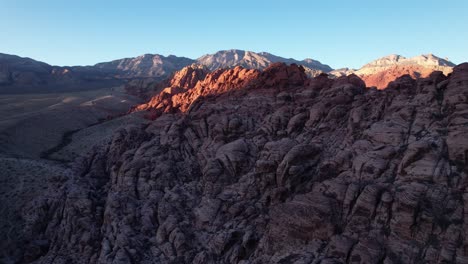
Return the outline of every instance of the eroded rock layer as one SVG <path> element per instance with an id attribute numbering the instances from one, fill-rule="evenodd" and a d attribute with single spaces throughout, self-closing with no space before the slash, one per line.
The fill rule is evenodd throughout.
<path id="1" fill-rule="evenodd" d="M 426 78 L 434 71 L 440 71 L 446 75 L 451 73 L 455 65 L 447 59 L 443 59 L 431 54 L 422 55 L 409 58 L 393 54 L 395 55 L 389 55 L 370 62 L 357 70 L 353 70 L 346 68 L 334 70 L 330 74 L 337 77 L 353 73 L 362 78 L 368 87 L 376 87 L 379 89 L 385 89 L 389 84 L 391 82 L 402 76 L 407 74 L 415 79 Z"/>
<path id="2" fill-rule="evenodd" d="M 365 82 L 368 87 L 376 87 L 379 89 L 385 89 L 389 84 L 391 82 L 404 75 L 410 75 L 413 79 L 426 78 L 435 70 L 433 68 L 417 65 L 396 65 L 396 66 L 385 68 L 384 70 L 378 71 L 374 73 L 359 75 Z M 452 67 L 443 67 L 443 73 L 448 75 L 452 71 Z"/>
<path id="3" fill-rule="evenodd" d="M 467 192 L 468 154 L 468 63 L 456 67 L 449 78 L 438 71 L 416 82 L 408 76 L 397 79 L 386 90 L 366 89 L 363 81 L 353 75 L 332 80 L 323 75 L 305 81 L 298 66 L 275 65 L 264 72 L 236 69 L 208 74 L 204 81 L 181 93 L 166 93 L 165 98 L 154 98 L 144 109 L 175 109 L 159 112 L 150 126 L 130 127 L 117 133 L 110 144 L 100 148 L 76 163 L 75 176 L 59 191 L 55 191 L 26 208 L 27 230 L 33 239 L 22 245 L 22 251 L 16 255 L 22 262 L 51 263 L 468 263 L 468 196 Z M 193 96 L 196 100 L 179 100 L 177 96 Z"/>

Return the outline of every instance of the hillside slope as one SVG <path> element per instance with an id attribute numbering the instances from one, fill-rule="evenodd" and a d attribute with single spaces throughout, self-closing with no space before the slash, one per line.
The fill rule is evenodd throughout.
<path id="1" fill-rule="evenodd" d="M 97 88 L 110 87 L 120 84 L 122 82 L 113 78 L 113 72 L 88 66 L 84 67 L 80 66 L 66 67 L 52 66 L 46 63 L 27 58 L 0 53 L 0 94 L 34 93 L 57 92 L 99 89 Z"/>
<path id="2" fill-rule="evenodd" d="M 171 55 L 166 57 L 158 54 L 145 54 L 137 57 L 120 59 L 108 62 L 99 63 L 94 66 L 99 69 L 111 70 L 117 72 L 120 77 L 133 78 L 146 78 L 155 77 L 164 78 L 168 76 L 173 72 L 178 70 L 195 62 L 194 60 L 188 58 Z"/>

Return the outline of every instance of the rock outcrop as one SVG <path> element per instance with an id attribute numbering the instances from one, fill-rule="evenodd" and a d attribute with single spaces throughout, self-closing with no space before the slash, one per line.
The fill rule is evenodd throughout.
<path id="1" fill-rule="evenodd" d="M 171 74 L 171 76 L 161 81 L 160 79 L 154 78 L 133 79 L 125 84 L 125 90 L 130 94 L 135 95 L 141 98 L 145 99 L 149 99 L 153 96 L 158 94 L 165 88 L 170 87 L 174 89 L 183 89 L 181 90 L 192 88 L 196 85 L 198 81 L 203 80 L 209 72 L 203 65 L 192 64 L 183 68 L 182 69 Z"/>
<path id="2" fill-rule="evenodd" d="M 240 89 L 247 90 L 257 87 L 280 89 L 291 85 L 302 86 L 306 83 L 308 79 L 302 66 L 298 66 L 294 64 L 289 66 L 283 63 L 275 63 L 261 72 L 254 69 L 246 69 L 239 66 L 232 69 L 220 69 L 207 74 L 203 69 L 190 67 L 185 68 L 180 71 L 175 73 L 173 78 L 167 81 L 169 85 L 147 103 L 136 107 L 135 111 L 149 110 L 151 119 L 155 119 L 164 113 L 187 112 L 189 109 L 197 100 L 202 101 L 203 98 L 233 92 Z"/>
<path id="3" fill-rule="evenodd" d="M 446 75 L 452 72 L 452 70 L 455 65 L 446 59 L 440 58 L 432 54 L 411 57 L 413 58 L 406 58 L 400 55 L 391 55 L 380 58 L 369 63 L 357 70 L 351 70 L 347 68 L 332 71 L 331 74 L 337 77 L 354 73 L 364 80 L 368 87 L 376 87 L 379 89 L 383 89 L 387 87 L 389 83 L 404 75 L 409 75 L 415 79 L 428 77 L 433 71 L 441 71 Z"/>
<path id="4" fill-rule="evenodd" d="M 373 73 L 365 75 L 361 75 L 361 77 L 365 82 L 367 86 L 372 87 L 376 87 L 379 89 L 386 89 L 389 83 L 397 79 L 402 76 L 407 75 L 411 76 L 411 78 L 416 79 L 428 77 L 434 70 L 432 69 L 417 65 L 404 65 L 400 66 L 395 66 Z M 451 68 L 450 70 L 446 70 L 446 72 L 451 72 Z"/>
<path id="5" fill-rule="evenodd" d="M 417 81 L 407 76 L 399 77 L 386 90 L 366 89 L 363 81 L 354 74 L 331 80 L 325 74 L 308 81 L 299 66 L 274 65 L 262 72 L 237 68 L 210 73 L 192 88 L 187 87 L 179 92 L 164 92 L 141 109 L 164 109 L 149 126 L 135 126 L 119 131 L 108 145 L 102 146 L 75 163 L 75 177 L 68 180 L 60 190 L 51 190 L 50 196 L 39 198 L 24 210 L 25 231 L 30 237 L 9 253 L 20 262 L 49 263 L 468 263 L 468 197 L 467 193 L 468 173 L 468 63 L 457 66 L 449 78 L 439 71 Z"/>

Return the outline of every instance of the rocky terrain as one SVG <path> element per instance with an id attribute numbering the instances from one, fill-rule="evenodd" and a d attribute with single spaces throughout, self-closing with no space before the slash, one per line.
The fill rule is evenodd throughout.
<path id="1" fill-rule="evenodd" d="M 197 71 L 192 73 L 198 75 L 191 79 L 191 88 L 195 86 L 196 82 L 204 78 L 205 75 L 211 72 L 218 75 L 226 69 L 232 69 L 237 67 L 241 67 L 245 69 L 262 70 L 275 63 L 282 62 L 288 64 L 295 64 L 300 65 L 304 69 L 304 73 L 309 77 L 315 77 L 322 73 L 332 71 L 330 67 L 312 59 L 307 59 L 300 61 L 280 57 L 266 52 L 256 53 L 250 51 L 236 50 L 228 50 L 220 51 L 213 54 L 209 54 L 201 57 L 194 63 L 190 67 L 186 67 L 170 75 L 166 79 L 160 78 L 155 78 L 135 79 L 128 82 L 125 86 L 126 91 L 130 94 L 138 96 L 145 99 L 149 99 L 152 96 L 160 93 L 165 87 L 178 88 L 182 87 L 171 82 L 179 82 L 181 78 L 187 78 L 184 71 L 197 68 Z M 173 76 L 175 74 L 180 76 Z"/>
<path id="2" fill-rule="evenodd" d="M 342 68 L 334 70 L 327 65 L 311 59 L 306 59 L 301 61 L 293 59 L 288 59 L 265 52 L 261 52 L 257 53 L 249 51 L 232 49 L 219 51 L 213 54 L 208 54 L 201 57 L 196 60 L 187 61 L 186 65 L 181 64 L 179 68 L 175 67 L 171 67 L 172 71 L 177 71 L 193 62 L 194 65 L 202 65 L 209 71 L 215 71 L 221 69 L 231 69 L 238 66 L 248 69 L 253 69 L 262 70 L 274 63 L 281 62 L 288 64 L 294 64 L 301 65 L 308 77 L 315 77 L 323 73 L 327 73 L 336 78 L 355 74 L 365 81 L 367 87 L 376 87 L 379 89 L 385 89 L 389 83 L 402 76 L 407 74 L 415 79 L 427 77 L 434 71 L 441 71 L 446 75 L 450 73 L 455 65 L 451 62 L 445 59 L 440 58 L 432 54 L 416 56 L 411 58 L 406 58 L 400 55 L 391 55 L 380 58 L 368 63 L 359 69 Z M 140 96 L 147 99 L 151 96 L 160 92 L 171 78 L 169 71 L 165 71 L 156 78 L 137 79 L 129 82 L 126 89 L 132 94 Z M 127 68 L 125 71 L 127 77 L 134 76 L 138 77 L 145 76 L 151 76 L 151 74 L 143 75 L 133 75 L 134 71 Z M 137 71 L 142 70 L 138 63 L 131 64 Z M 133 58 L 134 62 L 143 57 Z"/>
<path id="3" fill-rule="evenodd" d="M 367 86 L 371 87 L 375 87 L 379 89 L 383 89 L 387 88 L 390 83 L 400 77 L 405 75 L 409 75 L 414 79 L 424 78 L 429 76 L 434 70 L 430 68 L 418 65 L 396 65 L 376 72 L 367 74 L 359 75 L 365 82 Z M 446 75 L 452 71 L 452 67 L 446 67 L 444 71 Z"/>
<path id="4" fill-rule="evenodd" d="M 138 98 L 129 95 L 124 92 L 123 87 L 112 87 L 74 92 L 0 95 L 0 238 L 0 263 L 12 263 L 4 257 L 7 248 L 15 248 L 17 244 L 11 244 L 12 241 L 18 241 L 18 237 L 22 237 L 24 231 L 24 220 L 21 216 L 25 205 L 43 195 L 48 195 L 48 189 L 55 185 L 56 191 L 61 185 L 58 179 L 65 180 L 72 175 L 69 162 L 91 150 L 93 146 L 108 142 L 112 137 L 113 133 L 121 127 L 131 124 L 141 124 L 145 122 L 139 113 L 121 116 L 132 106 L 141 102 Z"/>
<path id="5" fill-rule="evenodd" d="M 192 64 L 192 65 L 185 67 L 182 69 L 173 73 L 168 78 L 161 81 L 153 78 L 140 79 L 136 79 L 132 80 L 125 84 L 125 89 L 128 94 L 131 94 L 147 100 L 151 99 L 152 96 L 160 93 L 164 89 L 168 87 L 183 89 L 191 88 L 195 86 L 198 81 L 203 79 L 210 72 L 205 66 L 196 64 Z"/>
<path id="6" fill-rule="evenodd" d="M 240 66 L 244 68 L 261 70 L 276 62 L 283 62 L 289 64 L 298 64 L 303 66 L 309 76 L 315 76 L 323 72 L 328 72 L 332 70 L 329 66 L 312 59 L 306 59 L 301 61 L 281 57 L 265 52 L 257 53 L 250 51 L 232 49 L 219 51 L 213 54 L 207 54 L 195 60 L 183 57 L 178 57 L 171 55 L 167 57 L 155 54 L 147 54 L 133 58 L 129 58 L 121 59 L 109 62 L 99 63 L 94 66 L 97 68 L 117 72 L 119 77 L 134 78 L 156 78 L 156 81 L 161 81 L 168 77 L 170 77 L 172 73 L 192 64 L 204 65 L 208 70 L 213 71 L 218 69 L 229 68 Z"/>
<path id="7" fill-rule="evenodd" d="M 379 89 L 383 89 L 387 87 L 389 83 L 402 76 L 407 74 L 416 79 L 427 77 L 434 71 L 441 71 L 446 75 L 452 72 L 452 70 L 455 65 L 451 62 L 445 59 L 440 58 L 431 54 L 412 57 L 413 58 L 406 58 L 400 55 L 391 55 L 380 58 L 369 63 L 357 70 L 353 70 L 346 68 L 333 71 L 331 74 L 337 77 L 354 73 L 364 80 L 368 87 L 376 87 Z"/>
<path id="8" fill-rule="evenodd" d="M 447 74 L 451 73 L 454 63 L 431 54 L 408 58 L 398 55 L 391 55 L 380 58 L 369 63 L 357 70 L 346 68 L 334 70 L 327 65 L 312 59 L 297 60 L 278 56 L 265 52 L 256 52 L 232 49 L 233 50 L 223 50 L 194 59 L 170 55 L 166 57 L 158 54 L 146 54 L 132 58 L 126 58 L 97 64 L 93 66 L 80 66 L 66 67 L 52 66 L 45 63 L 12 55 L 0 54 L 0 94 L 76 91 L 85 88 L 89 90 L 118 85 L 126 82 L 126 89 L 129 94 L 141 96 L 146 99 L 159 92 L 176 71 L 193 64 L 198 65 L 208 71 L 215 71 L 221 69 L 231 69 L 238 66 L 248 69 L 262 70 L 277 62 L 301 65 L 308 77 L 315 77 L 323 73 L 328 73 L 332 76 L 337 77 L 355 74 L 364 80 L 368 87 L 386 88 L 389 83 L 399 77 L 408 74 L 414 78 L 422 78 L 437 70 Z"/>
<path id="9" fill-rule="evenodd" d="M 128 80 L 128 93 L 134 95 L 151 94 L 158 93 L 158 89 L 154 85 L 171 77 L 173 73 L 192 64 L 204 65 L 210 71 L 218 69 L 239 66 L 252 69 L 263 69 L 276 62 L 295 63 L 303 65 L 308 76 L 312 77 L 324 72 L 328 72 L 332 70 L 329 66 L 308 58 L 301 61 L 283 58 L 266 52 L 258 53 L 239 50 L 227 50 L 203 56 L 196 60 L 184 57 L 179 57 L 172 55 L 166 57 L 158 54 L 145 54 L 137 57 L 120 59 L 108 62 L 99 63 L 93 66 L 53 66 L 46 63 L 27 58 L 0 53 L 0 94 L 36 93 L 57 92 L 68 92 L 97 89 L 119 85 Z"/>
<path id="10" fill-rule="evenodd" d="M 147 113 L 152 122 L 127 127 L 118 131 L 111 140 L 75 162 L 72 170 L 48 180 L 49 190 L 26 205 L 17 221 L 23 228 L 3 242 L 1 256 L 4 262 L 37 263 L 432 263 L 468 263 L 468 219 L 464 218 L 468 210 L 467 182 L 468 165 L 468 63 L 454 68 L 450 77 L 438 71 L 416 81 L 406 74 L 389 84 L 386 90 L 368 89 L 364 81 L 354 74 L 331 79 L 325 73 L 309 80 L 302 66 L 274 64 L 261 71 L 239 67 L 200 74 L 192 67 L 175 74 L 177 78 L 147 103 L 134 109 Z"/>

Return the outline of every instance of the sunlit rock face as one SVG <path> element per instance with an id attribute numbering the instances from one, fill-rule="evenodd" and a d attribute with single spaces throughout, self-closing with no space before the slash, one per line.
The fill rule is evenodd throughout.
<path id="1" fill-rule="evenodd" d="M 386 89 L 389 83 L 404 75 L 408 75 L 415 79 L 427 77 L 435 70 L 431 68 L 427 68 L 423 66 L 415 65 L 405 65 L 401 66 L 394 66 L 378 71 L 361 76 L 368 86 L 372 87 L 376 87 L 379 89 Z M 444 69 L 445 72 L 451 72 L 451 68 L 446 68 L 448 69 Z"/>
<path id="2" fill-rule="evenodd" d="M 237 66 L 240 66 L 244 68 L 262 70 L 268 67 L 274 63 L 296 64 L 304 67 L 306 75 L 310 77 L 314 77 L 323 72 L 329 72 L 333 69 L 327 65 L 315 60 L 308 58 L 300 61 L 290 58 L 285 58 L 265 52 L 256 52 L 232 49 L 233 50 L 222 50 L 215 53 L 205 55 L 197 59 L 197 64 L 205 65 L 208 69 L 213 71 L 218 69 L 229 68 L 233 68 Z"/>
<path id="3" fill-rule="evenodd" d="M 325 74 L 308 80 L 302 67 L 277 64 L 262 71 L 237 68 L 209 73 L 194 86 L 180 87 L 178 92 L 166 91 L 153 98 L 139 110 L 157 112 L 149 126 L 133 126 L 119 131 L 108 145 L 102 146 L 74 164 L 75 176 L 60 189 L 50 190 L 50 195 L 40 198 L 23 210 L 30 238 L 16 248 L 16 257 L 24 262 L 47 263 L 468 263 L 468 228 L 465 217 L 467 208 L 468 136 L 468 63 L 456 66 L 449 78 L 439 71 L 417 81 L 406 75 L 397 79 L 385 90 L 367 89 L 359 77 L 352 75 L 331 80 Z"/>
<path id="4" fill-rule="evenodd" d="M 391 55 L 380 58 L 369 63 L 357 70 L 351 70 L 347 68 L 332 71 L 331 74 L 335 76 L 341 76 L 353 73 L 361 77 L 365 82 L 368 87 L 376 87 L 379 89 L 385 89 L 389 83 L 402 76 L 407 74 L 415 79 L 428 77 L 433 71 L 441 71 L 446 75 L 452 72 L 454 64 L 446 59 L 440 58 L 432 54 L 411 57 L 413 58 L 406 58 L 400 55 Z"/>
<path id="5" fill-rule="evenodd" d="M 125 90 L 130 94 L 135 95 L 141 98 L 148 99 L 154 95 L 158 94 L 166 88 L 176 89 L 181 91 L 186 90 L 195 86 L 199 82 L 197 81 L 203 80 L 210 71 L 204 66 L 196 64 L 192 64 L 172 73 L 169 77 L 162 80 L 159 78 L 152 78 L 134 79 L 130 81 L 125 84 Z M 167 92 L 169 90 L 164 90 Z"/>
<path id="6" fill-rule="evenodd" d="M 194 102 L 209 96 L 222 95 L 220 94 L 229 93 L 239 90 L 249 90 L 258 87 L 268 88 L 269 87 L 279 88 L 291 85 L 300 86 L 305 85 L 308 81 L 304 68 L 295 64 L 288 66 L 282 63 L 274 63 L 262 72 L 254 69 L 246 69 L 239 66 L 231 69 L 218 69 L 208 74 L 204 69 L 196 68 L 192 68 L 196 66 L 187 67 L 175 73 L 172 79 L 165 82 L 170 86 L 163 89 L 159 94 L 155 96 L 147 103 L 136 107 L 136 111 L 149 110 L 152 120 L 164 113 L 181 112 L 187 112 Z"/>

